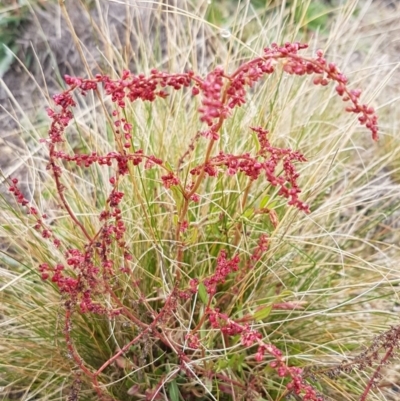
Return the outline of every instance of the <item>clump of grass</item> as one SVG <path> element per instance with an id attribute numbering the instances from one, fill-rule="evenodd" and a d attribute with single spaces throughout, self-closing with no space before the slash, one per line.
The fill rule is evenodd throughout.
<path id="1" fill-rule="evenodd" d="M 145 68 L 142 76 L 125 71 L 120 78 L 102 74 L 86 78 L 66 77 L 67 88 L 47 110 L 52 122 L 45 142 L 48 152 L 47 181 L 41 184 L 41 196 L 35 204 L 26 201 L 15 180 L 9 183 L 18 205 L 10 203 L 4 212 L 2 228 L 10 243 L 4 273 L 7 279 L 3 287 L 6 336 L 11 345 L 2 348 L 8 362 L 0 367 L 8 385 L 20 386 L 31 396 L 37 394 L 43 399 L 181 399 L 257 399 L 280 400 L 292 395 L 307 399 L 355 399 L 371 389 L 370 382 L 339 376 L 335 381 L 325 373 L 346 355 L 356 353 L 362 339 L 367 343 L 375 332 L 384 331 L 387 318 L 381 313 L 360 315 L 360 303 L 393 295 L 392 267 L 379 261 L 381 237 L 370 231 L 380 223 L 359 210 L 355 221 L 343 214 L 356 189 L 343 186 L 344 174 L 356 187 L 375 166 L 357 172 L 358 165 L 348 163 L 355 127 L 337 96 L 342 96 L 377 140 L 377 122 L 374 110 L 360 102 L 360 93 L 349 87 L 346 77 L 318 51 L 315 58 L 303 55 L 305 45 L 289 44 L 269 47 L 255 58 L 211 69 L 208 74 Z M 319 87 L 336 80 L 336 95 Z"/>

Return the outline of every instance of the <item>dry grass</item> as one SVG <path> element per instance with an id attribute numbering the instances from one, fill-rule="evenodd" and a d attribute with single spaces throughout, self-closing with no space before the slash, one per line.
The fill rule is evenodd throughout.
<path id="1" fill-rule="evenodd" d="M 80 243 L 72 223 L 57 206 L 54 187 L 44 166 L 46 156 L 38 139 L 46 135 L 47 124 L 40 112 L 58 85 L 52 67 L 60 68 L 60 73 L 92 74 L 99 70 L 116 76 L 124 67 L 146 73 L 153 67 L 175 72 L 189 67 L 201 73 L 220 63 L 230 70 L 242 60 L 260 53 L 269 42 L 301 39 L 309 41 L 311 50 L 321 47 L 347 74 L 354 87 L 363 87 L 365 100 L 377 107 L 380 116 L 381 140 L 375 145 L 351 115 L 346 115 L 333 87 L 315 88 L 310 81 L 276 74 L 255 89 L 247 105 L 238 111 L 224 131 L 222 141 L 229 151 L 238 152 L 252 147 L 247 128 L 250 124 L 268 126 L 274 143 L 301 149 L 310 161 L 300 167 L 304 196 L 312 209 L 311 215 L 303 215 L 275 204 L 280 222 L 276 230 L 257 217 L 246 223 L 249 230 L 271 230 L 271 246 L 263 262 L 249 279 L 247 297 L 237 315 L 253 312 L 257 306 L 278 302 L 277 288 L 285 294 L 285 300 L 301 302 L 305 309 L 298 311 L 275 311 L 256 327 L 290 356 L 289 360 L 317 371 L 327 369 L 354 355 L 375 336 L 397 322 L 399 243 L 399 175 L 398 104 L 397 35 L 400 12 L 365 2 L 348 1 L 334 12 L 328 36 L 321 36 L 285 19 L 287 10 L 278 6 L 266 19 L 245 2 L 237 9 L 230 26 L 218 27 L 205 22 L 207 2 L 161 5 L 156 2 L 111 2 L 93 1 L 89 15 L 79 3 L 66 3 L 68 16 L 55 6 L 54 11 L 36 10 L 37 21 L 51 23 L 56 15 L 56 30 L 61 36 L 45 33 L 44 47 L 36 50 L 32 80 L 27 87 L 36 89 L 36 112 L 32 114 L 26 94 L 9 94 L 9 101 L 4 107 L 14 119 L 14 123 L 7 121 L 6 138 L 13 133 L 23 138 L 26 152 L 22 152 L 16 164 L 24 164 L 30 175 L 27 191 L 39 209 L 49 214 L 60 238 L 72 245 Z M 0 384 L 4 400 L 12 399 L 11 392 L 18 392 L 21 399 L 60 400 L 65 398 L 74 376 L 74 366 L 65 353 L 60 317 L 62 301 L 53 287 L 40 282 L 36 269 L 40 261 L 60 258 L 48 243 L 33 233 L 22 211 L 10 204 L 0 210 L 0 233 L 2 240 L 0 259 L 0 327 Z M 128 111 L 135 121 L 137 144 L 148 152 L 173 158 L 187 148 L 192 132 L 199 128 L 195 109 L 189 105 L 185 96 L 176 94 L 166 103 L 158 102 L 154 108 L 143 104 L 133 105 Z M 140 205 L 149 206 L 141 189 L 127 183 L 124 189 L 129 193 L 127 222 L 137 269 L 149 278 L 149 291 L 161 282 L 162 270 L 148 268 L 157 261 L 157 252 L 151 252 L 160 236 L 168 240 L 174 224 L 171 214 L 176 200 L 163 192 L 145 215 Z M 189 269 L 208 269 L 212 258 L 204 263 L 204 248 L 213 253 L 212 232 L 221 211 L 233 216 L 229 203 L 244 187 L 239 181 L 228 187 L 216 185 L 202 207 L 193 210 L 199 229 Z M 107 171 L 92 169 L 92 177 L 77 168 L 65 177 L 69 202 L 89 227 L 96 227 L 96 218 L 109 177 Z M 129 327 L 114 327 L 113 322 L 89 321 L 84 316 L 76 319 L 74 330 L 82 354 L 94 366 L 107 357 L 130 331 Z M 80 103 L 68 151 L 95 149 L 103 152 L 110 150 L 109 131 L 96 99 L 89 98 Z M 319 385 L 331 399 L 357 400 L 368 379 L 368 372 L 357 372 L 334 381 L 322 375 L 318 376 Z M 118 381 L 132 371 L 114 367 L 103 380 L 114 384 L 114 391 L 125 394 Z M 371 400 L 389 399 L 389 386 L 384 383 L 370 396 Z M 269 192 L 261 186 L 252 200 L 254 206 Z M 142 177 L 149 191 L 154 190 L 157 177 Z M 230 193 L 225 209 L 216 208 L 222 194 Z M 81 399 L 93 400 L 90 388 L 83 386 Z M 187 316 L 181 311 L 182 332 L 188 329 Z M 245 241 L 238 246 L 244 253 L 249 251 Z M 210 348 L 210 353 L 217 363 L 219 355 Z M 230 355 L 240 357 L 240 350 L 232 350 Z M 266 379 L 265 386 L 280 386 Z M 146 345 L 141 343 L 137 352 L 142 352 Z"/>

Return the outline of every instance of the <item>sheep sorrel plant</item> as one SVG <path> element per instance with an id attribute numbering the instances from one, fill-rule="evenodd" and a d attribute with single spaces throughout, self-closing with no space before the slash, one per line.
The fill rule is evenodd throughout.
<path id="1" fill-rule="evenodd" d="M 262 56 L 244 63 L 231 74 L 218 67 L 203 78 L 193 72 L 167 73 L 152 69 L 149 76 L 124 71 L 119 79 L 100 74 L 92 78 L 64 77 L 68 88 L 53 98 L 56 106 L 48 109 L 51 125 L 46 143 L 48 148 L 48 169 L 54 179 L 57 205 L 68 217 L 69 225 L 58 225 L 66 216 L 48 216 L 24 198 L 14 178 L 10 189 L 18 203 L 26 208 L 34 237 L 39 245 L 47 241 L 49 247 L 43 249 L 38 267 L 43 284 L 55 286 L 61 297 L 60 323 L 64 341 L 57 344 L 70 361 L 74 379 L 67 398 L 71 401 L 87 395 L 88 399 L 121 400 L 128 399 L 167 400 L 283 400 L 292 395 L 304 400 L 324 400 L 321 384 L 312 384 L 304 370 L 278 341 L 271 341 L 272 333 L 267 323 L 271 310 L 302 311 L 302 303 L 281 287 L 268 265 L 270 238 L 287 206 L 309 214 L 311 209 L 299 196 L 301 192 L 296 164 L 307 160 L 300 151 L 273 145 L 266 126 L 250 126 L 243 135 L 247 149 L 237 155 L 225 150 L 223 136 L 229 136 L 228 121 L 236 118 L 235 109 L 244 104 L 258 82 L 282 66 L 283 72 L 294 75 L 313 75 L 313 85 L 336 84 L 336 93 L 349 105 L 345 110 L 359 115 L 358 120 L 371 131 L 374 140 L 378 139 L 377 116 L 372 108 L 360 102 L 360 91 L 348 89 L 347 80 L 334 63 L 328 63 L 320 50 L 314 59 L 298 54 L 308 46 L 297 42 L 266 48 Z M 149 151 L 152 132 L 145 132 L 148 142 L 138 140 L 135 110 L 132 103 L 139 100 L 153 103 L 149 110 L 169 102 L 176 108 L 186 109 L 188 102 L 198 102 L 199 124 L 177 134 L 185 148 L 175 159 L 173 147 L 183 148 L 181 143 L 162 143 L 163 156 Z M 91 133 L 96 127 L 84 127 L 74 119 L 78 104 L 73 95 L 97 98 L 96 113 L 105 114 L 110 152 L 100 153 Z M 85 195 L 69 187 L 69 176 L 84 178 L 98 214 L 85 212 Z M 102 352 L 90 352 L 81 344 L 93 341 Z M 182 91 L 184 102 L 173 103 L 175 91 Z M 74 145 L 77 136 L 81 136 L 83 145 Z M 95 392 L 95 396 L 82 387 L 89 385 Z"/>

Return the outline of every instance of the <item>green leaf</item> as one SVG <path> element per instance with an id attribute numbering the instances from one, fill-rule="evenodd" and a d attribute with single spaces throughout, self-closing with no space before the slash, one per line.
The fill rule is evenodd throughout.
<path id="1" fill-rule="evenodd" d="M 198 293 L 200 298 L 203 303 L 207 305 L 208 303 L 208 294 L 205 287 L 203 283 L 200 283 L 198 287 Z"/>
<path id="2" fill-rule="evenodd" d="M 169 399 L 171 401 L 180 401 L 179 396 L 179 389 L 177 384 L 175 380 L 174 380 L 170 382 L 168 387 Z"/>
<path id="3" fill-rule="evenodd" d="M 254 214 L 254 208 L 249 208 L 243 213 L 243 217 L 247 219 L 250 219 Z"/>
<path id="4" fill-rule="evenodd" d="M 267 318 L 270 314 L 272 309 L 272 304 L 261 309 L 255 313 L 254 314 L 253 316 L 255 320 L 259 321 Z"/>
<path id="5" fill-rule="evenodd" d="M 285 290 L 282 291 L 278 294 L 277 299 L 277 300 L 279 299 L 280 300 L 286 297 L 293 296 L 293 291 L 285 289 Z"/>
<path id="6" fill-rule="evenodd" d="M 255 132 L 251 131 L 251 133 L 253 138 L 254 144 L 255 142 L 256 152 L 258 153 L 260 151 L 261 147 L 257 136 Z"/>
<path id="7" fill-rule="evenodd" d="M 260 209 L 261 209 L 265 208 L 268 203 L 270 199 L 270 196 L 266 195 L 268 196 L 266 196 L 261 200 L 260 205 Z"/>
<path id="8" fill-rule="evenodd" d="M 278 202 L 276 201 L 272 201 L 272 202 L 268 204 L 270 210 L 271 209 L 276 209 L 278 204 Z"/>
<path id="9" fill-rule="evenodd" d="M 174 185 L 170 187 L 170 190 L 174 199 L 176 206 L 177 210 L 181 210 L 180 209 L 182 203 L 183 197 L 179 187 Z"/>
<path id="10" fill-rule="evenodd" d="M 166 166 L 167 168 L 170 172 L 173 172 L 173 169 L 171 165 L 168 161 L 164 161 L 165 168 Z"/>
<path id="11" fill-rule="evenodd" d="M 220 372 L 225 369 L 229 366 L 229 360 L 218 360 L 216 368 L 217 372 Z"/>

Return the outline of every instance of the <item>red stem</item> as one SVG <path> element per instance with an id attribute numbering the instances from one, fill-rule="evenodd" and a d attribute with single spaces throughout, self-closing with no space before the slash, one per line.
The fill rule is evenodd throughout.
<path id="1" fill-rule="evenodd" d="M 70 216 L 74 223 L 80 228 L 82 232 L 91 243 L 93 240 L 86 230 L 84 226 L 79 221 L 70 207 L 63 194 L 63 189 L 56 169 L 54 153 L 54 147 L 53 143 L 50 147 L 50 164 L 52 169 L 55 182 L 58 194 L 63 205 L 67 212 Z"/>
<path id="2" fill-rule="evenodd" d="M 361 396 L 359 401 L 366 401 L 368 395 L 372 388 L 375 384 L 377 378 L 379 378 L 381 369 L 386 363 L 391 356 L 392 356 L 394 347 L 392 345 L 386 352 L 384 356 L 381 360 L 378 367 L 377 367 L 372 376 L 369 380 L 367 385 L 362 395 Z"/>

